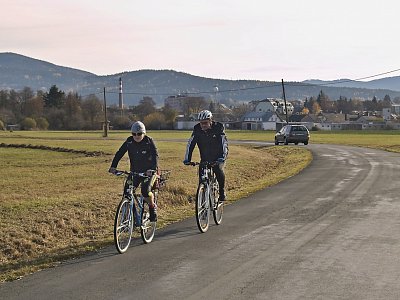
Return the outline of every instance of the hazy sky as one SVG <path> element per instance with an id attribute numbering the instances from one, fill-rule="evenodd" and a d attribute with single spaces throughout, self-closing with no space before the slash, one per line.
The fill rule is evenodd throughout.
<path id="1" fill-rule="evenodd" d="M 0 52 L 14 52 L 60 65 L 84 70 L 100 75 L 106 75 L 143 69 L 170 69 L 204 77 L 226 79 L 254 79 L 274 81 L 300 81 L 308 79 L 321 79 L 325 80 L 345 78 L 356 79 L 400 68 L 400 0 L 367 1 L 363 0 L 339 0 L 333 1 L 311 0 L 282 0 L 278 1 L 252 0 L 123 0 L 39 0 L 0 0 L 1 13 L 0 22 Z M 385 76 L 400 76 L 400 71 Z"/>

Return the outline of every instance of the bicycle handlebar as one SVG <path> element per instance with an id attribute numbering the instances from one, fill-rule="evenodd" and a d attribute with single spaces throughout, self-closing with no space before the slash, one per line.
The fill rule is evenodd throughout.
<path id="1" fill-rule="evenodd" d="M 186 165 L 193 166 L 200 165 L 213 166 L 219 163 L 217 162 L 219 161 L 204 161 L 202 162 L 190 162 Z"/>
<path id="2" fill-rule="evenodd" d="M 151 177 L 147 175 L 146 176 L 146 172 L 137 172 L 121 170 L 115 170 L 115 171 L 114 175 L 118 176 L 125 175 L 134 175 L 142 177 Z M 156 173 L 156 170 L 149 170 L 154 174 Z M 157 176 L 159 176 L 158 174 Z"/>

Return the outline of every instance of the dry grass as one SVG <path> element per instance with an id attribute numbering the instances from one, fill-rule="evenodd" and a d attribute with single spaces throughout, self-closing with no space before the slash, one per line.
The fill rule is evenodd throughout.
<path id="1" fill-rule="evenodd" d="M 77 153 L 67 153 L 40 149 L 18 148 L 0 148 L 0 174 L 1 178 L 0 211 L 0 280 L 11 280 L 71 257 L 112 244 L 114 212 L 121 196 L 122 180 L 107 173 L 113 154 L 127 135 L 113 139 L 79 136 L 79 142 L 68 138 L 58 139 L 54 133 L 49 133 L 49 139 L 41 132 L 37 140 L 33 132 L 30 136 L 4 139 L 0 142 L 7 143 L 31 144 L 110 153 L 92 157 Z M 229 201 L 235 201 L 245 195 L 263 187 L 268 186 L 297 173 L 311 161 L 311 154 L 303 147 L 256 147 L 231 145 L 229 158 L 226 168 Z M 188 199 L 195 194 L 197 182 L 197 169 L 181 164 L 185 148 L 185 143 L 159 141 L 157 145 L 160 153 L 160 164 L 162 168 L 172 170 L 169 182 L 164 190 L 160 193 L 159 204 L 159 227 L 181 220 L 194 214 L 193 205 L 188 203 Z M 123 159 L 118 166 L 122 169 L 128 169 L 127 159 Z M 195 158 L 199 156 L 196 150 Z"/>

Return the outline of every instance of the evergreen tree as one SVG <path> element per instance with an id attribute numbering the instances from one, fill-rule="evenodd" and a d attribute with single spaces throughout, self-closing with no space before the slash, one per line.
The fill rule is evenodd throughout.
<path id="1" fill-rule="evenodd" d="M 50 107 L 57 108 L 61 108 L 62 106 L 65 102 L 65 94 L 63 91 L 59 90 L 57 86 L 55 85 L 54 85 L 50 88 L 49 92 L 44 94 L 44 98 L 43 98 L 45 103 L 45 107 L 52 108 Z"/>

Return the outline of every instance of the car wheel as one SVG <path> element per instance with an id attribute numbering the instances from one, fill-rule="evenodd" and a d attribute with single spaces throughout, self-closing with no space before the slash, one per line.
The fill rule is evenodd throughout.
<path id="1" fill-rule="evenodd" d="M 306 141 L 305 140 L 304 145 L 308 145 L 308 141 Z"/>
<path id="2" fill-rule="evenodd" d="M 277 138 L 275 138 L 275 145 L 279 145 L 279 143 Z"/>

